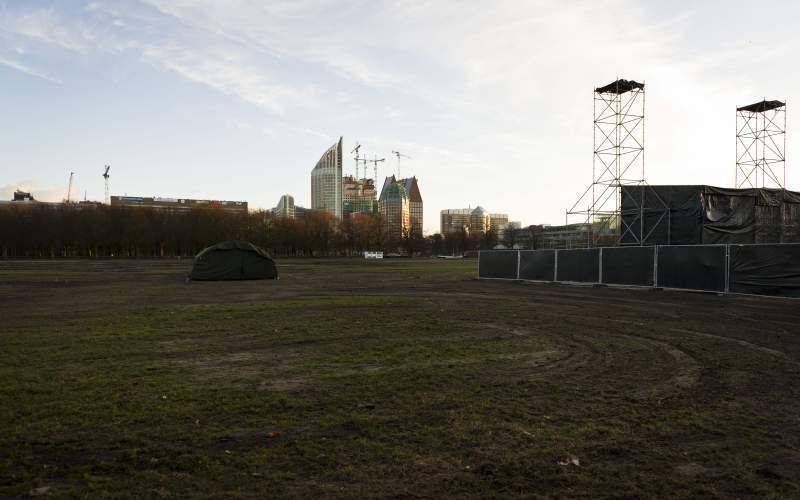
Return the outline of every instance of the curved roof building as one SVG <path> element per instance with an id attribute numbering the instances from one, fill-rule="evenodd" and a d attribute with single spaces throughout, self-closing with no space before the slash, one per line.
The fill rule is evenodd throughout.
<path id="1" fill-rule="evenodd" d="M 320 209 L 328 211 L 338 219 L 342 219 L 342 136 L 339 141 L 328 149 L 319 160 L 311 173 L 311 209 Z"/>

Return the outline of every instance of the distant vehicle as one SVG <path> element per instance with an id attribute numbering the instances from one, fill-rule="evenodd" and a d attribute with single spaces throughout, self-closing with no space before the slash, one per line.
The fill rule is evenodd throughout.
<path id="1" fill-rule="evenodd" d="M 439 259 L 446 259 L 450 260 L 455 259 L 462 259 L 465 257 L 462 255 L 437 255 L 436 258 Z"/>
<path id="2" fill-rule="evenodd" d="M 382 251 L 364 251 L 364 258 L 367 259 L 383 259 L 384 255 Z"/>

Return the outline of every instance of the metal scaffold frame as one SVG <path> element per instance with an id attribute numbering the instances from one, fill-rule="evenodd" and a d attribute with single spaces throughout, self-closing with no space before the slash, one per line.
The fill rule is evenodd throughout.
<path id="1" fill-rule="evenodd" d="M 602 243 L 618 244 L 624 239 L 629 244 L 642 245 L 642 227 L 628 227 L 621 217 L 621 186 L 645 184 L 644 150 L 645 85 L 631 80 L 619 79 L 611 84 L 593 89 L 593 133 L 594 143 L 592 183 L 566 213 L 566 224 L 577 221 L 587 224 L 587 246 L 592 247 Z"/>
<path id="2" fill-rule="evenodd" d="M 774 100 L 770 101 L 765 100 L 736 109 L 736 165 L 735 188 L 769 188 L 784 189 L 786 185 L 785 152 L 786 146 L 786 103 Z"/>

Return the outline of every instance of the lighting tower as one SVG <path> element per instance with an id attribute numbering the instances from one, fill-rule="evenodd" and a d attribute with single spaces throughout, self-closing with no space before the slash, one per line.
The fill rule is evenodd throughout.
<path id="1" fill-rule="evenodd" d="M 645 184 L 644 165 L 644 128 L 645 84 L 631 80 L 619 79 L 614 82 L 594 89 L 593 100 L 593 127 L 594 145 L 592 182 L 566 214 L 567 224 L 576 217 L 587 224 L 587 246 L 596 246 L 601 237 L 613 238 L 617 244 L 623 235 L 632 235 L 624 226 L 621 216 L 621 186 Z M 641 236 L 633 236 L 636 244 L 641 244 Z"/>
<path id="2" fill-rule="evenodd" d="M 110 204 L 109 189 L 109 180 L 110 176 L 109 172 L 110 168 L 110 165 L 105 165 L 105 170 L 102 176 L 104 178 L 105 184 L 105 204 Z"/>
<path id="3" fill-rule="evenodd" d="M 400 163 L 400 159 L 403 158 L 412 159 L 411 157 L 401 153 L 402 152 L 396 151 L 392 151 L 392 155 L 393 153 L 397 158 L 397 167 L 398 179 L 401 178 Z"/>
<path id="4" fill-rule="evenodd" d="M 735 188 L 771 188 L 784 189 L 786 184 L 785 157 L 786 135 L 786 103 L 776 100 L 764 101 L 737 108 L 736 116 L 737 126 Z"/>

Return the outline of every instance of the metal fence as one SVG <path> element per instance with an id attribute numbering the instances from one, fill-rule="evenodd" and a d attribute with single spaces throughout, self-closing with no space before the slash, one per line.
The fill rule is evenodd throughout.
<path id="1" fill-rule="evenodd" d="M 789 297 L 800 297 L 800 244 L 755 244 L 751 245 L 686 245 L 631 247 L 612 247 L 577 249 L 509 250 L 481 251 L 479 257 L 479 278 L 496 279 L 636 286 L 696 290 L 713 292 L 755 294 Z"/>

